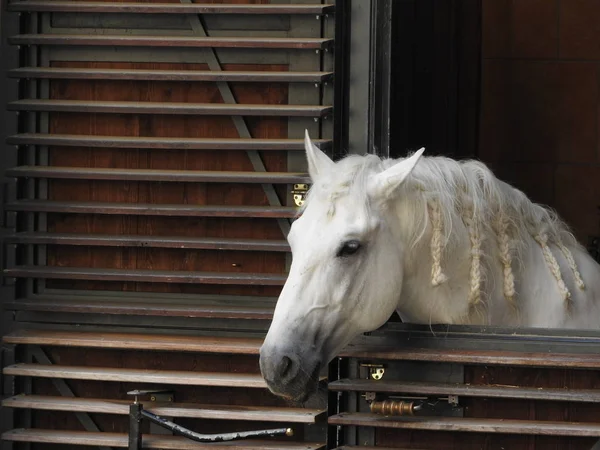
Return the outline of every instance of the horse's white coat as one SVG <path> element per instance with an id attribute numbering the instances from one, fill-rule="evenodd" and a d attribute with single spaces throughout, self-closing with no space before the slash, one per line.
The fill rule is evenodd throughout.
<path id="1" fill-rule="evenodd" d="M 460 162 L 440 157 L 421 157 L 423 149 L 406 159 L 384 160 L 372 155 L 347 157 L 335 163 L 312 143 L 307 133 L 305 142 L 309 171 L 313 183 L 300 216 L 294 223 L 288 238 L 293 254 L 292 267 L 276 307 L 273 321 L 265 342 L 265 348 L 307 346 L 320 355 L 319 360 L 324 365 L 357 334 L 379 328 L 396 309 L 404 321 L 416 323 L 472 324 L 564 328 L 600 328 L 600 267 L 576 241 L 565 225 L 549 210 L 533 203 L 520 191 L 497 179 L 482 163 L 475 161 Z M 362 246 L 355 254 L 343 257 L 337 256 L 344 242 L 358 240 Z"/>

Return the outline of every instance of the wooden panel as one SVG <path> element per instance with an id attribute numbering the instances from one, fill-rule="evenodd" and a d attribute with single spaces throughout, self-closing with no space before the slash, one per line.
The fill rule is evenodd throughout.
<path id="1" fill-rule="evenodd" d="M 479 350 L 423 349 L 411 349 L 401 350 L 390 348 L 376 348 L 369 346 L 348 346 L 340 355 L 360 358 L 414 361 L 448 362 L 468 364 L 541 367 L 558 367 L 578 369 L 600 369 L 600 355 L 561 353 L 509 352 L 511 351 Z"/>
<path id="2" fill-rule="evenodd" d="M 484 386 L 456 383 L 432 383 L 424 382 L 353 380 L 344 379 L 332 382 L 328 386 L 328 390 L 337 391 L 379 392 L 410 394 L 435 395 L 455 395 L 463 397 L 474 397 L 520 399 L 535 400 L 560 401 L 596 403 L 600 403 L 600 391 L 588 389 L 577 390 L 561 388 L 527 387 L 493 384 Z"/>
<path id="3" fill-rule="evenodd" d="M 35 311 L 61 313 L 77 313 L 86 314 L 91 313 L 114 315 L 201 318 L 224 319 L 267 320 L 272 319 L 275 303 L 277 297 L 272 297 L 270 303 L 264 303 L 262 298 L 247 297 L 243 300 L 239 300 L 233 297 L 222 298 L 220 302 L 201 301 L 185 302 L 179 300 L 165 299 L 161 302 L 150 303 L 149 301 L 130 298 L 126 301 L 115 296 L 105 297 L 99 296 L 34 294 L 29 297 L 3 302 L 4 310 L 23 311 Z"/>
<path id="4" fill-rule="evenodd" d="M 31 111 L 85 113 L 138 114 L 171 114 L 194 115 L 214 115 L 267 116 L 306 117 L 314 117 L 318 118 L 326 116 L 332 113 L 332 107 L 319 105 L 272 105 L 238 104 L 192 103 L 172 102 L 118 102 L 67 100 L 26 99 L 8 103 L 8 109 L 15 111 Z"/>
<path id="5" fill-rule="evenodd" d="M 142 435 L 143 448 L 156 449 L 191 450 L 209 450 L 213 448 L 226 448 L 230 450 L 319 450 L 324 449 L 324 445 L 315 443 L 306 443 L 274 441 L 246 440 L 230 442 L 203 444 L 194 442 L 182 437 L 170 436 Z M 42 429 L 38 430 L 18 429 L 3 433 L 2 439 L 18 442 L 30 442 L 98 446 L 106 446 L 124 448 L 128 447 L 128 435 L 118 433 L 101 433 L 70 431 L 48 430 Z"/>
<path id="6" fill-rule="evenodd" d="M 6 375 L 83 380 L 91 380 L 136 383 L 152 383 L 178 385 L 255 388 L 266 388 L 266 384 L 261 375 L 255 374 L 198 372 L 163 370 L 142 370 L 134 369 L 80 366 L 69 366 L 34 364 L 21 363 L 4 367 L 2 372 Z"/>
<path id="7" fill-rule="evenodd" d="M 44 330 L 20 330 L 3 337 L 3 342 L 14 344 L 44 345 L 74 347 L 131 349 L 190 352 L 245 354 L 257 355 L 262 344 L 262 339 L 251 338 L 247 337 L 242 338 L 222 337 L 182 336 L 159 334 L 108 333 L 104 332 L 79 332 Z"/>
<path id="8" fill-rule="evenodd" d="M 29 200 L 22 200 L 6 204 L 6 210 L 13 211 L 49 212 L 76 214 L 91 214 L 157 216 L 183 217 L 187 216 L 198 217 L 226 217 L 241 218 L 245 217 L 266 218 L 292 218 L 296 216 L 296 209 L 289 207 L 232 206 L 195 206 L 176 204 L 112 203 Z"/>
<path id="9" fill-rule="evenodd" d="M 443 431 L 486 433 L 519 434 L 557 436 L 595 436 L 600 437 L 600 424 L 594 423 L 576 423 L 553 421 L 539 421 L 484 419 L 444 417 L 392 417 L 363 413 L 344 413 L 328 417 L 328 422 L 332 425 L 354 425 L 375 427 Z"/>
<path id="10" fill-rule="evenodd" d="M 6 243 L 38 244 L 55 245 L 110 246 L 171 248 L 196 249 L 235 250 L 260 251 L 269 251 L 286 252 L 290 250 L 286 240 L 276 240 L 209 238 L 199 237 L 195 238 L 179 237 L 131 235 L 127 236 L 119 235 L 104 235 L 70 234 L 35 232 L 20 232 L 6 237 Z"/>
<path id="11" fill-rule="evenodd" d="M 36 133 L 23 133 L 7 137 L 7 143 L 13 145 L 39 145 L 79 147 L 135 149 L 139 148 L 173 150 L 259 150 L 263 151 L 276 150 L 291 150 L 304 151 L 304 142 L 300 139 L 264 139 L 256 138 L 252 139 L 230 138 L 199 138 L 164 137 L 89 135 L 73 135 L 57 133 L 50 134 Z M 329 148 L 332 141 L 315 139 L 314 142 L 322 149 Z"/>
<path id="12" fill-rule="evenodd" d="M 333 79 L 333 72 L 314 72 L 238 71 L 228 70 L 219 72 L 195 70 L 160 70 L 126 69 L 84 68 L 41 67 L 24 67 L 16 69 L 11 69 L 8 73 L 9 77 L 18 78 L 49 79 L 85 79 L 118 80 L 170 81 L 211 81 L 252 82 L 302 82 L 319 83 Z"/>
<path id="13" fill-rule="evenodd" d="M 109 281 L 131 281 L 165 283 L 183 283 L 239 285 L 266 285 L 283 286 L 287 277 L 283 275 L 277 275 L 250 273 L 235 273 L 155 270 L 95 268 L 52 267 L 40 266 L 18 266 L 4 271 L 5 276 L 19 278 L 30 278 Z"/>
<path id="14" fill-rule="evenodd" d="M 25 166 L 19 166 L 6 170 L 6 175 L 10 177 L 25 178 L 73 179 L 78 180 L 107 180 L 130 181 L 158 181 L 208 183 L 263 183 L 282 184 L 307 183 L 311 180 L 306 174 L 286 172 L 255 172 L 209 171 L 187 170 L 133 169 L 99 168 Z"/>
<path id="15" fill-rule="evenodd" d="M 67 1 L 44 2 L 26 0 L 28 1 L 14 1 L 9 3 L 9 11 L 32 12 L 44 11 L 49 12 L 109 13 L 180 14 L 276 14 L 307 14 L 314 15 L 330 13 L 334 11 L 334 4 L 294 4 L 290 5 L 280 4 L 210 4 L 194 3 L 188 4 L 166 3 L 133 3 L 123 2 L 119 3 L 86 1 L 87 2 Z"/>
<path id="16" fill-rule="evenodd" d="M 120 46 L 135 47 L 212 48 L 289 49 L 325 49 L 332 45 L 332 39 L 312 38 L 292 38 L 270 37 L 266 38 L 244 37 L 222 37 L 216 38 L 208 37 L 162 36 L 146 35 L 148 36 L 114 35 L 70 35 L 48 34 L 25 34 L 9 37 L 8 42 L 13 45 L 41 45 L 64 46 Z"/>
<path id="17" fill-rule="evenodd" d="M 180 417 L 217 420 L 237 420 L 275 422 L 303 423 L 308 424 L 315 423 L 316 418 L 325 413 L 326 411 L 306 408 L 285 408 L 250 406 L 208 405 L 189 403 L 166 403 L 146 402 L 143 407 L 148 411 L 164 417 Z M 72 398 L 30 395 L 18 395 L 2 400 L 2 406 L 12 408 L 28 408 L 47 411 L 66 411 L 128 415 L 131 401 L 124 400 L 83 398 Z"/>

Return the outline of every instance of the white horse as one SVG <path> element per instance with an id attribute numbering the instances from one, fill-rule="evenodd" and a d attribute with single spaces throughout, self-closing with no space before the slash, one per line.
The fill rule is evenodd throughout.
<path id="1" fill-rule="evenodd" d="M 299 217 L 292 225 L 288 238 L 293 258 L 288 278 L 277 302 L 272 323 L 261 349 L 260 369 L 272 393 L 296 400 L 305 399 L 315 387 L 320 369 L 357 335 L 381 327 L 396 310 L 404 322 L 562 328 L 600 328 L 600 267 L 576 240 L 562 221 L 550 210 L 532 202 L 520 191 L 497 179 L 485 165 L 476 161 L 457 161 L 442 157 L 421 157 L 424 148 L 407 158 L 383 160 L 373 155 L 349 156 L 335 163 L 312 143 L 307 132 L 305 142 L 309 173 L 313 183 Z"/>

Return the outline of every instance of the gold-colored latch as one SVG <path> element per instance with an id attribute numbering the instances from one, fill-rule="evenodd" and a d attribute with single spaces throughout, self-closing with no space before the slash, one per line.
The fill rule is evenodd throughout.
<path id="1" fill-rule="evenodd" d="M 360 364 L 360 366 L 368 368 L 369 372 L 369 377 L 374 380 L 379 380 L 383 378 L 385 371 L 385 369 L 383 365 L 379 364 Z"/>
<path id="2" fill-rule="evenodd" d="M 309 186 L 308 184 L 294 184 L 291 194 L 293 195 L 294 202 L 297 207 L 301 207 L 304 203 L 307 192 L 308 192 Z"/>

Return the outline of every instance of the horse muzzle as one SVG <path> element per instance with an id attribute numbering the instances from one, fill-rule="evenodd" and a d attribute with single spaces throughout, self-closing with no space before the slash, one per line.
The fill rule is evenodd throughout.
<path id="1" fill-rule="evenodd" d="M 276 395 L 297 402 L 305 402 L 311 394 L 316 391 L 321 367 L 321 363 L 316 355 L 304 354 L 287 349 L 282 349 L 276 346 L 263 345 L 260 351 L 260 367 L 262 375 L 265 380 L 270 391 Z"/>

